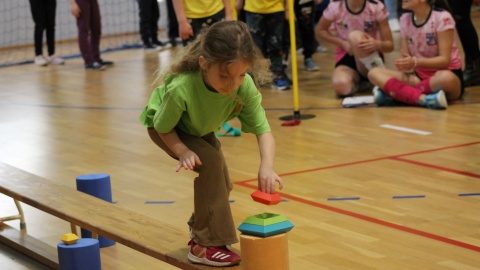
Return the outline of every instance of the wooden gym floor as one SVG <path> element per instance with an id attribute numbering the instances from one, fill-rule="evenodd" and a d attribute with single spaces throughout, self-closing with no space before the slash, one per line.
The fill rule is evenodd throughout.
<path id="1" fill-rule="evenodd" d="M 231 196 L 231 205 L 237 226 L 248 216 L 265 212 L 284 214 L 295 226 L 289 234 L 290 269 L 480 269 L 480 87 L 467 88 L 464 98 L 442 112 L 415 107 L 384 107 L 368 106 L 346 109 L 334 95 L 330 80 L 334 59 L 333 48 L 327 45 L 330 51 L 314 55 L 321 68 L 317 73 L 303 70 L 303 57 L 299 55 L 299 100 L 301 116 L 315 116 L 294 127 L 284 127 L 279 117 L 293 115 L 293 91 L 261 90 L 270 123 L 277 142 L 276 170 L 284 180 L 285 188 L 280 192 L 285 201 L 273 207 L 256 203 L 249 196 L 255 189 L 259 158 L 255 136 L 248 134 L 220 138 L 235 186 Z M 174 49 L 148 55 L 138 49 L 103 54 L 104 59 L 115 61 L 115 66 L 101 72 L 85 71 L 81 59 L 71 59 L 63 66 L 36 67 L 32 64 L 0 68 L 0 160 L 11 165 L 75 189 L 75 177 L 91 173 L 107 173 L 111 175 L 113 199 L 118 205 L 155 217 L 185 230 L 185 246 L 188 242 L 187 221 L 193 206 L 192 193 L 194 173 L 187 171 L 175 172 L 176 163 L 153 144 L 137 119 L 150 94 L 155 69 L 168 65 Z M 103 269 L 175 269 L 161 262 L 118 244 L 101 250 Z M 69 224 L 25 205 L 27 233 L 55 247 L 62 234 L 69 232 Z M 0 263 L 10 269 L 44 269 L 1 246 Z M 13 201 L 2 195 L 0 199 L 0 217 L 15 213 Z M 386 55 L 389 66 L 398 53 Z M 9 226 L 18 227 L 18 221 L 8 221 Z M 480 21 L 476 12 L 474 17 L 477 27 Z M 239 122 L 231 121 L 232 126 L 239 127 Z"/>

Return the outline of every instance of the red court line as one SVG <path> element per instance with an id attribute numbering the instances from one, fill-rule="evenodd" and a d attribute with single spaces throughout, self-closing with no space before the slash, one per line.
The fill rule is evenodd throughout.
<path id="1" fill-rule="evenodd" d="M 397 155 L 377 158 L 365 160 L 351 162 L 339 164 L 316 168 L 293 172 L 280 174 L 279 176 L 286 176 L 305 173 L 310 172 L 323 170 L 342 167 L 366 163 L 389 159 L 395 159 L 401 157 L 433 152 L 451 149 L 480 144 L 480 140 L 479 142 L 474 142 L 456 145 L 439 148 L 419 151 Z M 249 182 L 253 180 L 245 180 L 235 183 Z"/>
<path id="2" fill-rule="evenodd" d="M 440 151 L 450 149 L 457 148 L 474 145 L 479 144 L 480 144 L 480 140 L 479 142 L 474 142 L 462 144 L 450 146 L 439 148 L 427 150 L 425 150 L 409 153 L 398 155 L 393 156 L 390 158 L 395 157 L 400 157 L 414 155 L 425 153 Z"/>
<path id="3" fill-rule="evenodd" d="M 480 174 L 476 174 L 474 173 L 457 170 L 439 166 L 421 162 L 395 157 L 390 158 L 393 160 L 409 163 L 421 166 L 439 170 L 441 171 L 445 171 L 453 173 L 467 176 L 475 178 L 480 178 Z"/>
<path id="4" fill-rule="evenodd" d="M 384 226 L 405 232 L 431 239 L 474 251 L 480 252 L 480 247 L 459 241 L 451 239 L 430 233 L 411 228 L 397 224 L 375 218 L 364 215 L 346 210 L 334 207 L 316 202 L 304 199 L 293 195 L 281 193 L 279 192 L 283 198 L 287 198 L 288 199 L 315 207 L 321 208 L 330 211 L 362 220 Z M 246 181 L 234 183 L 244 187 L 256 189 L 257 186 L 246 183 Z"/>
<path id="5" fill-rule="evenodd" d="M 348 216 L 369 222 L 395 229 L 449 244 L 474 251 L 480 252 L 480 247 L 426 232 L 378 219 L 327 205 L 301 198 L 293 195 L 281 193 L 279 192 L 283 198 L 285 198 L 312 206 Z M 433 149 L 420 151 L 398 155 L 353 162 L 346 163 L 294 172 L 281 174 L 280 176 L 285 176 L 340 167 L 372 162 L 382 160 L 389 159 L 406 162 L 450 172 L 469 176 L 477 178 L 480 178 L 480 175 L 472 173 L 460 171 L 429 164 L 399 158 L 402 157 L 456 148 L 480 144 L 480 142 L 473 142 L 464 144 L 457 145 Z M 257 185 L 252 185 L 247 182 L 257 181 L 257 179 L 244 180 L 234 183 L 247 188 L 257 189 Z"/>

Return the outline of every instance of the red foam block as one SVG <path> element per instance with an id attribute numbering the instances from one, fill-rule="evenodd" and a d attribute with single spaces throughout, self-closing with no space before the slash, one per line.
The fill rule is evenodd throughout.
<path id="1" fill-rule="evenodd" d="M 301 121 L 302 120 L 293 119 L 295 120 L 291 120 L 285 121 L 282 123 L 282 126 L 295 126 L 300 125 Z"/>
<path id="2" fill-rule="evenodd" d="M 257 190 L 251 194 L 252 199 L 257 202 L 268 205 L 273 205 L 277 204 L 282 201 L 282 199 L 278 193 L 270 193 L 272 194 L 265 193 L 259 190 Z"/>

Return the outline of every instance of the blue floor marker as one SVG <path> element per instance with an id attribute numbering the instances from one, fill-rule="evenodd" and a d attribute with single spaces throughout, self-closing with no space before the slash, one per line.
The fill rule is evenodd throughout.
<path id="1" fill-rule="evenodd" d="M 410 195 L 406 196 L 392 196 L 392 199 L 409 199 L 420 198 L 424 198 L 427 196 L 423 195 Z"/>
<path id="2" fill-rule="evenodd" d="M 145 204 L 171 204 L 175 203 L 175 201 L 145 201 Z"/>
<path id="3" fill-rule="evenodd" d="M 465 193 L 464 194 L 460 194 L 457 196 L 480 196 L 480 193 Z"/>
<path id="4" fill-rule="evenodd" d="M 331 201 L 352 200 L 360 200 L 360 197 L 345 197 L 343 198 L 328 198 L 327 200 Z"/>

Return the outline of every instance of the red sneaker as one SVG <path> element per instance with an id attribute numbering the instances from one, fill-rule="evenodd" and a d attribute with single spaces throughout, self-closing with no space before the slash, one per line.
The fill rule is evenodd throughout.
<path id="1" fill-rule="evenodd" d="M 193 263 L 197 263 L 212 266 L 230 266 L 235 265 L 240 263 L 241 259 L 239 255 L 229 250 L 226 246 L 212 247 L 205 247 L 199 244 L 196 244 L 192 239 L 188 244 L 190 247 L 190 251 L 188 255 L 188 259 Z"/>

